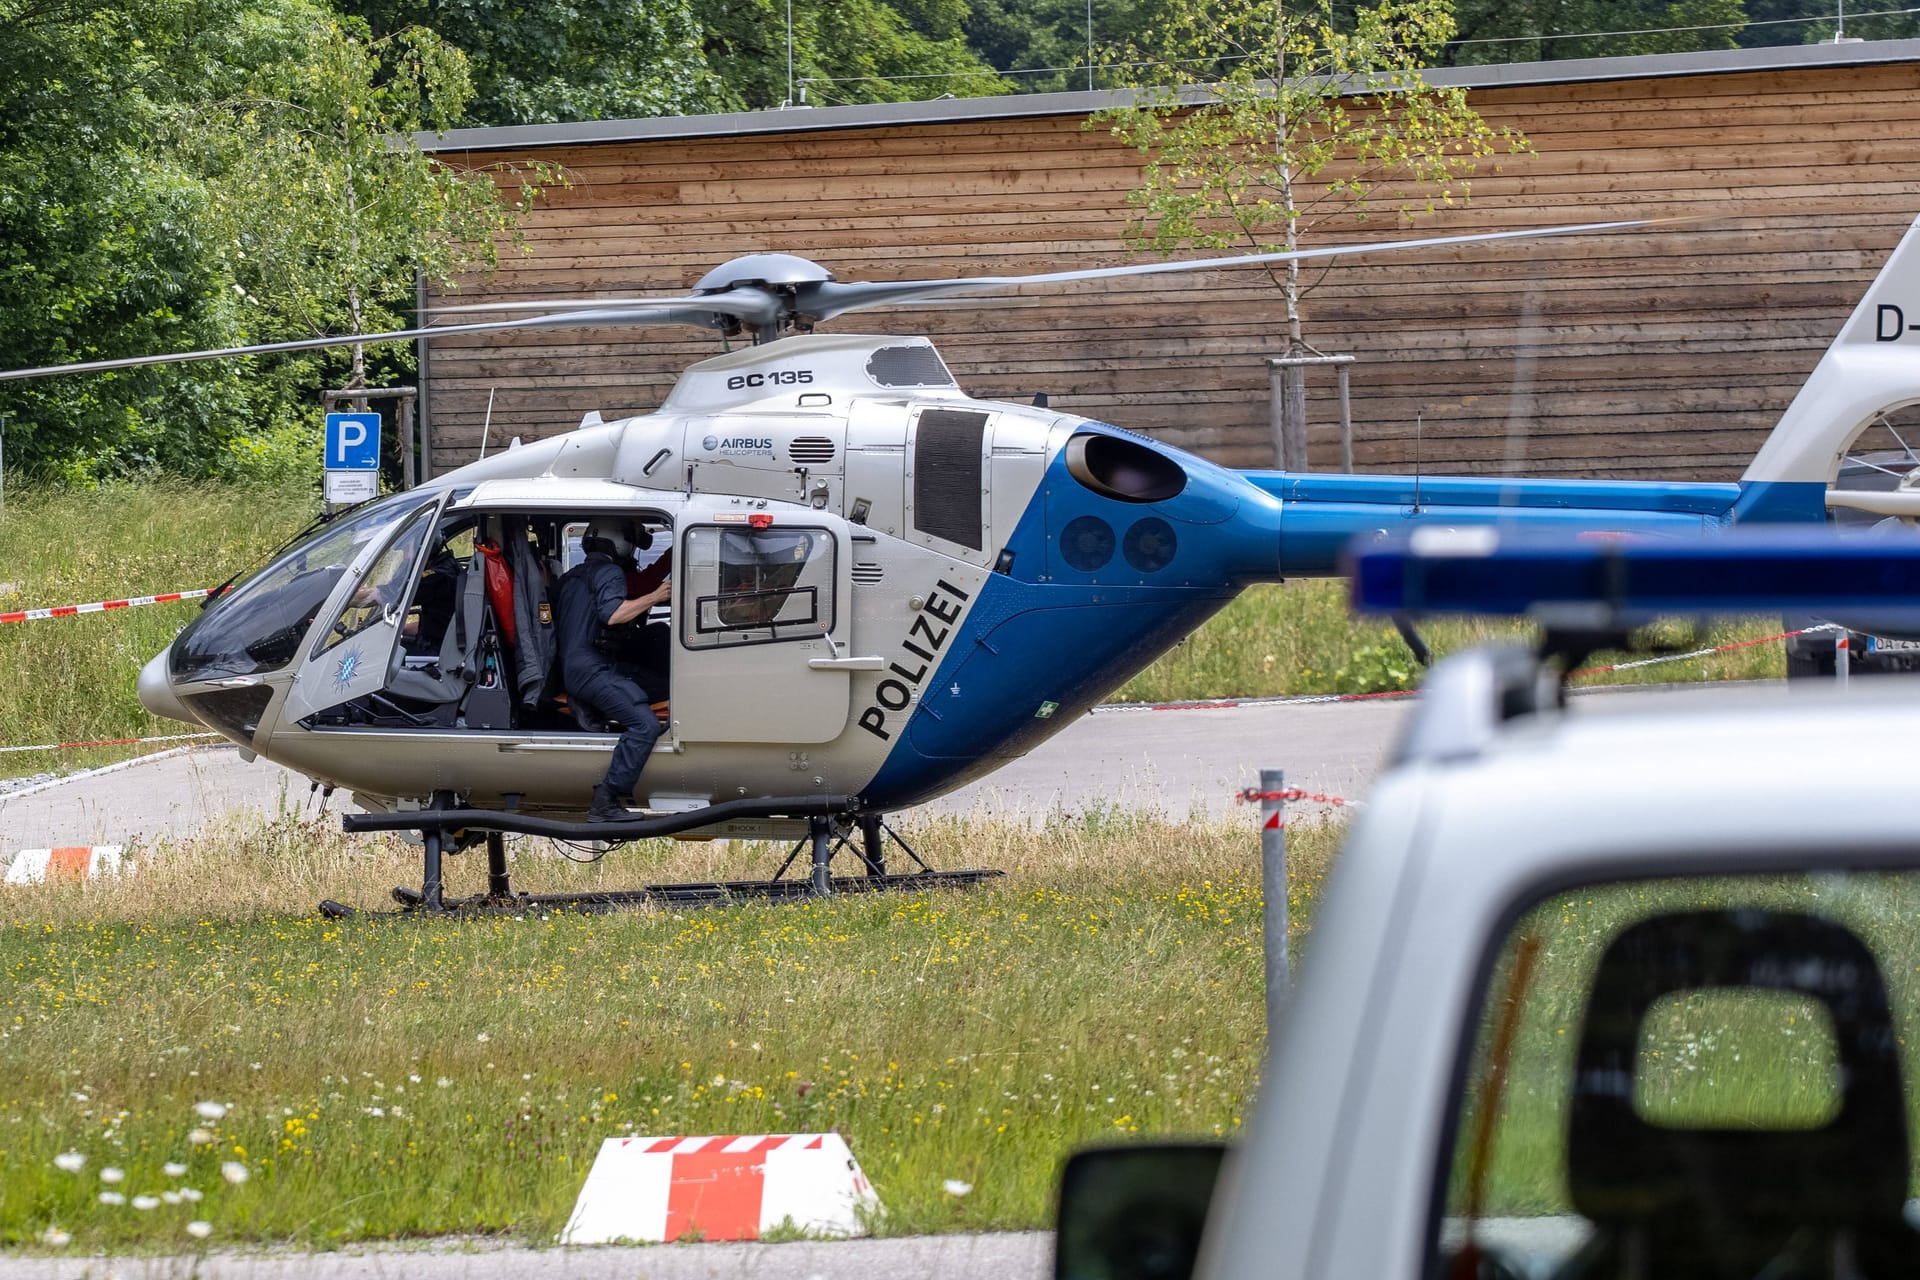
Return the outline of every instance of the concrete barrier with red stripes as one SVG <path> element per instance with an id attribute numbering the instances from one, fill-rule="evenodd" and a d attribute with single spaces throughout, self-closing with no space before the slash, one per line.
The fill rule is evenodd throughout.
<path id="1" fill-rule="evenodd" d="M 130 871 L 133 864 L 123 861 L 123 845 L 103 845 L 28 849 L 18 851 L 6 865 L 5 883 L 11 885 L 33 885 L 62 880 L 86 880 L 117 876 L 125 869 Z"/>
<path id="2" fill-rule="evenodd" d="M 881 1211 L 878 1199 L 843 1138 L 836 1134 L 763 1135 L 606 1139 L 595 1159 L 560 1241 L 565 1244 L 637 1242 L 753 1240 L 772 1229 L 795 1229 L 815 1236 L 864 1235 L 866 1222 Z"/>

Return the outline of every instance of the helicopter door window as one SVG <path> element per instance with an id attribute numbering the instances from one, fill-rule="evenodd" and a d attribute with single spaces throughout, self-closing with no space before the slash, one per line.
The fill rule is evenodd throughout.
<path id="1" fill-rule="evenodd" d="M 340 611 L 312 651 L 315 656 L 360 633 L 386 617 L 398 618 L 408 593 L 412 570 L 431 524 L 432 508 L 418 512 L 374 564 L 362 581 L 347 598 Z"/>
<path id="2" fill-rule="evenodd" d="M 691 650 L 818 637 L 835 626 L 836 541 L 828 530 L 816 528 L 745 529 L 702 526 L 688 530 L 683 570 L 686 598 L 691 604 L 691 620 L 683 630 L 683 644 Z"/>

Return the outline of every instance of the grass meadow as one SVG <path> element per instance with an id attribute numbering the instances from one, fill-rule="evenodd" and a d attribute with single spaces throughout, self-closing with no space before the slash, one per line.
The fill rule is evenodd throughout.
<path id="1" fill-rule="evenodd" d="M 908 834 L 936 865 L 1007 867 L 1009 877 L 979 890 L 702 910 L 420 922 L 370 916 L 328 922 L 309 909 L 322 896 L 381 908 L 389 886 L 417 880 L 416 853 L 402 843 L 342 836 L 332 821 L 229 828 L 158 850 L 124 881 L 0 890 L 0 1246 L 67 1251 L 187 1249 L 270 1241 L 312 1248 L 365 1240 L 471 1233 L 551 1242 L 605 1136 L 831 1129 L 845 1133 L 887 1206 L 884 1233 L 1046 1226 L 1060 1158 L 1090 1141 L 1150 1135 L 1233 1135 L 1256 1091 L 1264 1041 L 1258 844 L 1250 814 L 1179 826 L 1145 813 L 1060 814 L 1040 830 L 983 819 L 925 819 Z M 0 519 L 0 611 L 213 585 L 278 543 L 312 512 L 313 495 L 150 484 L 79 493 L 14 490 Z M 1338 583 L 1304 582 L 1256 588 L 1119 692 L 1138 701 L 1403 689 L 1418 673 L 1388 626 L 1349 619 Z M 193 614 L 188 603 L 0 627 L 0 661 L 21 676 L 0 684 L 0 745 L 180 732 L 137 706 L 136 672 Z M 766 875 L 782 852 L 756 845 L 656 843 L 581 869 L 533 843 L 519 847 L 516 883 L 527 891 Z M 1305 940 L 1338 828 L 1295 824 L 1292 852 L 1294 946 Z M 1655 669 L 1661 679 L 1780 675 L 1777 644 Z M 105 763 L 129 750 L 0 754 L 0 777 Z M 1512 630 L 1459 624 L 1430 629 L 1441 652 Z M 484 865 L 476 853 L 452 860 L 453 891 L 478 888 Z M 1771 622 L 1716 630 L 1713 643 L 1769 634 Z M 1501 1192 L 1520 1207 L 1539 1198 L 1517 1183 Z"/>
<path id="2" fill-rule="evenodd" d="M 0 613 L 214 586 L 280 543 L 318 512 L 317 500 L 307 492 L 152 482 L 78 491 L 9 488 L 0 516 Z M 199 602 L 178 602 L 97 614 L 0 625 L 0 668 L 17 675 L 0 683 L 0 746 L 96 740 L 189 732 L 192 727 L 151 716 L 138 702 L 134 685 L 141 667 L 192 618 Z M 79 768 L 126 758 L 139 748 L 100 748 L 83 751 L 0 753 L 0 777 Z"/>
<path id="3" fill-rule="evenodd" d="M 1180 827 L 1134 812 L 1060 816 L 1038 830 L 984 819 L 929 820 L 908 834 L 936 866 L 1003 866 L 1009 876 L 988 888 L 786 905 L 424 921 L 365 916 L 330 922 L 308 908 L 323 895 L 377 908 L 391 885 L 418 879 L 414 849 L 301 823 L 228 831 L 160 850 L 137 874 L 117 882 L 0 890 L 0 1246 L 80 1250 L 190 1249 L 194 1222 L 209 1245 L 275 1241 L 306 1247 L 422 1235 L 485 1234 L 549 1243 L 564 1221 L 599 1143 L 608 1136 L 836 1130 L 846 1135 L 886 1206 L 883 1233 L 1047 1226 L 1059 1162 L 1075 1146 L 1123 1137 L 1235 1134 L 1255 1093 L 1264 1041 L 1258 839 L 1250 811 L 1236 820 Z M 531 891 L 768 873 L 781 851 L 767 845 L 656 843 L 580 868 L 529 845 L 517 856 L 516 883 Z M 1292 838 L 1292 923 L 1303 938 L 1339 831 L 1307 822 Z M 453 859 L 454 888 L 479 888 L 484 854 Z M 964 1198 L 942 1189 L 949 1179 L 973 1184 Z"/>
<path id="4" fill-rule="evenodd" d="M 217 584 L 282 542 L 318 510 L 312 492 L 152 483 L 112 485 L 95 491 L 12 490 L 0 515 L 0 612 L 151 594 Z M 1143 702 L 1297 694 L 1364 693 L 1413 688 L 1421 671 L 1389 623 L 1350 617 L 1343 584 L 1325 579 L 1257 586 L 1118 691 L 1115 700 Z M 0 667 L 25 677 L 0 684 L 0 747 L 123 738 L 182 732 L 184 726 L 150 716 L 133 692 L 139 670 L 194 614 L 198 602 L 180 602 L 105 613 L 0 626 Z M 1779 677 L 1785 673 L 1781 645 L 1770 644 L 1640 671 L 1597 677 L 1590 682 Z M 69 770 L 127 758 L 142 747 L 108 747 L 73 751 L 0 752 L 0 778 Z M 1430 641 L 1443 654 L 1490 637 L 1522 637 L 1524 626 L 1445 621 L 1425 629 Z M 1682 627 L 1667 627 L 1662 638 L 1688 649 L 1770 635 L 1780 629 L 1772 619 L 1716 625 L 1699 641 Z"/>

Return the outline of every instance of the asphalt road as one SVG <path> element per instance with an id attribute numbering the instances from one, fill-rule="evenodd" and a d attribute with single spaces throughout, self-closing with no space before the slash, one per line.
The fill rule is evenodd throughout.
<path id="1" fill-rule="evenodd" d="M 0 1257 L 0 1280 L 291 1280 L 505 1280 L 533 1276 L 570 1280 L 877 1280 L 1041 1280 L 1052 1273 L 1052 1234 L 1027 1232 L 777 1244 L 680 1244 L 659 1246 L 537 1250 L 458 1240 L 312 1254 L 284 1251 L 169 1257 L 63 1258 Z"/>
<path id="2" fill-rule="evenodd" d="M 1291 786 L 1356 799 L 1363 794 L 1409 704 L 1400 700 L 1351 703 L 1275 703 L 1173 710 L 1108 710 L 1085 717 L 1022 759 L 936 803 L 942 809 L 1040 816 L 1059 808 L 1079 810 L 1094 804 L 1157 808 L 1176 819 L 1231 810 L 1235 791 L 1255 784 L 1261 767 L 1284 768 Z M 307 779 L 261 759 L 248 764 L 230 746 L 170 752 L 108 771 L 0 796 L 0 861 L 20 849 L 184 838 L 235 812 L 270 816 L 318 804 Z"/>

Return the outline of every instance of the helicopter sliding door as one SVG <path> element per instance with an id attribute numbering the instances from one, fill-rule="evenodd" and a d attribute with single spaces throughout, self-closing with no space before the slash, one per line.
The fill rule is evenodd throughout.
<path id="1" fill-rule="evenodd" d="M 851 553 L 846 525 L 819 510 L 790 514 L 746 513 L 733 509 L 688 511 L 676 531 L 675 645 L 671 701 L 674 729 L 679 742 L 820 743 L 842 733 L 850 713 Z"/>

